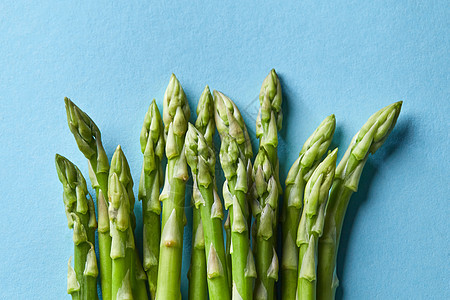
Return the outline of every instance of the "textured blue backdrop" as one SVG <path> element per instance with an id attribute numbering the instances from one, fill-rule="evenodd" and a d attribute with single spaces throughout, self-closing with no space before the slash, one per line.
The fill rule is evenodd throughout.
<path id="1" fill-rule="evenodd" d="M 341 147 L 341 157 L 352 136 L 372 113 L 391 102 L 403 99 L 404 105 L 397 126 L 384 147 L 367 163 L 359 191 L 352 199 L 345 223 L 337 269 L 341 280 L 338 297 L 348 299 L 449 299 L 450 215 L 449 194 L 449 70 L 450 30 L 448 1 L 288 1 L 261 4 L 184 1 L 165 3 L 138 1 L 94 1 L 82 4 L 78 1 L 23 1 L 3 0 L 0 4 L 0 164 L 1 184 L 0 251 L 0 299 L 66 299 L 66 263 L 72 252 L 71 233 L 67 228 L 61 196 L 62 190 L 54 168 L 54 153 L 58 152 L 70 158 L 87 174 L 87 166 L 67 128 L 63 97 L 68 96 L 88 112 L 101 128 L 107 153 L 110 157 L 119 142 L 129 159 L 135 182 L 138 182 L 142 160 L 139 145 L 139 134 L 144 115 L 153 96 L 161 104 L 164 91 L 172 72 L 178 76 L 186 92 L 193 110 L 205 84 L 226 93 L 242 108 L 249 130 L 254 133 L 255 102 L 262 81 L 272 66 L 278 71 L 283 85 L 285 118 L 280 153 L 282 180 L 304 141 L 325 116 L 336 113 L 337 131 L 333 145 Z M 187 226 L 182 287 L 183 293 L 187 292 L 187 265 L 190 248 L 190 230 Z M 138 203 L 136 210 L 139 222 L 141 217 Z"/>

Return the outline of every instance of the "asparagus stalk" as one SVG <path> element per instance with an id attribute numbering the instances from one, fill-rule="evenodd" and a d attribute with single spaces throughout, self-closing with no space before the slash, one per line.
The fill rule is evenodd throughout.
<path id="1" fill-rule="evenodd" d="M 207 262 L 207 270 L 209 297 L 211 299 L 230 299 L 230 293 L 228 281 L 222 225 L 223 213 L 222 205 L 214 186 L 215 162 L 215 153 L 211 146 L 212 142 L 212 136 L 209 145 L 202 133 L 189 124 L 185 145 L 186 157 L 194 177 L 194 203 L 196 208 L 200 210 L 201 218 L 203 229 Z M 208 106 L 213 107 L 212 99 L 211 98 Z M 199 116 L 203 117 L 209 113 L 206 112 Z"/>
<path id="2" fill-rule="evenodd" d="M 334 299 L 336 289 L 338 285 L 338 280 L 336 274 L 336 260 L 342 226 L 347 206 L 352 194 L 357 191 L 360 177 L 366 161 L 370 153 L 375 153 L 383 144 L 394 127 L 401 109 L 402 102 L 396 102 L 380 110 L 370 117 L 361 129 L 354 137 L 348 149 L 337 167 L 335 177 L 326 209 L 326 215 L 323 235 L 319 242 L 319 246 L 317 296 L 318 299 Z"/>
<path id="3" fill-rule="evenodd" d="M 189 279 L 189 299 L 196 300 L 208 299 L 207 292 L 207 268 L 205 248 L 205 243 L 201 218 L 200 210 L 194 207 L 193 214 L 193 228 L 192 245 L 191 262 L 189 271 L 188 275 Z M 194 206 L 194 199 L 191 200 Z"/>
<path id="4" fill-rule="evenodd" d="M 69 99 L 64 98 L 69 128 L 73 135 L 80 150 L 88 160 L 90 181 L 92 186 L 96 192 L 96 196 L 98 215 L 98 237 L 100 265 L 100 272 L 102 296 L 103 300 L 111 300 L 112 264 L 110 256 L 111 246 L 111 237 L 109 231 L 109 225 L 108 206 L 105 198 L 108 194 L 108 184 L 109 162 L 102 144 L 100 131 L 92 119 Z"/>
<path id="5" fill-rule="evenodd" d="M 112 245 L 111 252 L 113 281 L 112 282 L 112 293 L 113 299 L 122 299 L 123 296 L 132 297 L 139 299 L 147 299 L 147 291 L 145 285 L 146 278 L 142 269 L 136 249 L 132 221 L 135 218 L 133 209 L 135 201 L 133 191 L 133 180 L 131 177 L 130 168 L 123 152 L 120 146 L 118 146 L 111 161 L 111 167 L 108 180 L 109 188 L 108 198 L 110 202 L 109 209 L 109 213 L 111 228 Z"/>
<path id="6" fill-rule="evenodd" d="M 201 300 L 202 299 L 207 299 L 207 267 L 206 260 L 204 231 L 202 223 L 200 208 L 195 205 L 195 200 L 199 198 L 199 194 L 198 189 L 194 190 L 191 198 L 194 206 L 193 209 L 193 235 L 192 239 L 193 243 L 191 259 L 191 267 L 189 273 L 189 299 Z M 206 86 L 199 100 L 196 111 L 198 116 L 195 125 L 197 129 L 203 136 L 208 146 L 209 147 L 213 148 L 213 135 L 215 130 L 214 115 L 214 106 L 213 99 L 208 86 Z M 214 186 L 216 190 L 214 175 L 212 182 Z M 189 153 L 186 149 L 186 155 Z M 187 137 L 186 139 L 186 146 L 187 144 Z"/>
<path id="7" fill-rule="evenodd" d="M 281 129 L 282 123 L 282 113 L 281 109 L 282 97 L 281 86 L 277 74 L 273 68 L 263 82 L 259 97 L 260 103 L 260 108 L 256 123 L 256 134 L 260 141 L 259 151 L 254 162 L 252 174 L 254 194 L 260 208 L 254 212 L 256 220 L 256 245 L 255 245 L 257 277 L 254 293 L 254 299 L 273 299 L 275 282 L 278 278 L 278 259 L 275 248 L 276 244 L 277 216 L 279 195 L 282 193 L 281 186 L 279 182 L 279 165 L 277 153 L 278 140 L 277 131 Z"/>
<path id="8" fill-rule="evenodd" d="M 144 158 L 140 181 L 138 198 L 142 201 L 143 217 L 143 266 L 147 274 L 150 292 L 152 300 L 154 300 L 156 296 L 160 239 L 160 223 L 161 205 L 159 201 L 159 192 L 163 182 L 163 174 L 161 161 L 163 157 L 165 141 L 161 116 L 155 101 L 153 100 L 146 114 L 140 137 L 141 148 Z"/>
<path id="9" fill-rule="evenodd" d="M 184 206 L 186 182 L 188 178 L 187 166 L 184 148 L 184 142 L 187 129 L 187 121 L 190 115 L 190 111 L 185 94 L 177 78 L 173 74 L 164 96 L 164 100 L 163 119 L 165 127 L 167 165 L 165 183 L 159 200 L 163 202 L 162 217 L 162 227 L 158 273 L 158 278 L 156 295 L 156 299 L 163 300 L 179 300 L 181 296 L 180 292 L 181 276 L 182 251 L 183 231 L 185 217 Z"/>
<path id="10" fill-rule="evenodd" d="M 297 285 L 298 265 L 299 249 L 296 244 L 296 240 L 303 200 L 304 190 L 306 184 L 311 175 L 314 171 L 331 143 L 334 134 L 336 121 L 334 114 L 325 118 L 304 144 L 298 158 L 294 163 L 289 172 L 285 182 L 286 185 L 282 215 L 282 237 L 283 245 L 282 249 L 281 280 L 281 291 L 282 299 L 295 299 L 296 295 Z"/>
<path id="11" fill-rule="evenodd" d="M 129 248 L 132 244 L 127 242 L 130 238 L 130 209 L 128 197 L 124 186 L 119 180 L 118 174 L 114 172 L 110 174 L 109 185 L 109 192 L 108 196 L 110 203 L 109 209 L 110 219 L 110 231 L 112 239 L 111 257 L 112 259 L 112 299 L 133 299 L 133 293 L 131 288 L 130 275 L 131 270 L 130 265 L 130 253 Z"/>
<path id="12" fill-rule="evenodd" d="M 317 279 L 316 275 L 317 267 L 317 259 L 318 241 L 322 234 L 325 216 L 325 210 L 329 192 L 333 179 L 336 167 L 337 149 L 335 149 L 317 167 L 306 184 L 304 196 L 304 205 L 297 235 L 297 245 L 299 248 L 299 266 L 298 275 L 297 300 L 312 300 L 316 299 L 316 285 Z"/>
<path id="13" fill-rule="evenodd" d="M 229 209 L 231 233 L 231 244 L 230 248 L 232 264 L 232 299 L 252 299 L 252 292 L 253 280 L 256 276 L 256 272 L 253 255 L 250 247 L 249 230 L 247 221 L 249 217 L 249 209 L 246 195 L 248 191 L 248 171 L 252 154 L 252 150 L 250 141 L 246 127 L 242 117 L 236 105 L 226 96 L 220 92 L 214 91 L 215 120 L 217 128 L 221 138 L 220 160 L 226 179 L 223 188 L 223 195 L 226 208 Z"/>
<path id="14" fill-rule="evenodd" d="M 88 192 L 85 180 L 80 170 L 71 162 L 66 158 L 60 155 L 56 154 L 55 160 L 58 177 L 63 186 L 63 196 L 66 214 L 68 221 L 68 226 L 73 229 L 74 255 L 74 268 L 71 267 L 69 259 L 68 270 L 68 293 L 72 295 L 72 299 L 81 299 L 85 300 L 98 299 L 96 279 L 98 274 L 97 264 L 94 247 L 95 241 L 95 230 L 97 227 L 97 222 L 95 216 L 95 210 L 93 201 Z"/>
<path id="15" fill-rule="evenodd" d="M 229 288 L 231 291 L 232 285 L 232 272 L 231 251 L 231 234 L 230 219 L 230 215 L 228 212 L 227 217 L 227 218 L 224 224 L 224 228 L 226 235 L 226 243 L 225 247 L 226 255 L 225 253 L 227 267 L 227 271 Z"/>

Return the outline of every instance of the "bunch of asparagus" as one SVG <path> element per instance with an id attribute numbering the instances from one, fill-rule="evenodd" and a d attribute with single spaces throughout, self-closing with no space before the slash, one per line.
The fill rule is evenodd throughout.
<path id="1" fill-rule="evenodd" d="M 395 125 L 401 108 L 401 101 L 390 105 L 373 114 L 354 138 L 337 167 L 337 149 L 328 150 L 336 127 L 335 115 L 328 116 L 306 141 L 286 178 L 284 192 L 279 180 L 278 133 L 282 126 L 282 89 L 277 73 L 272 69 L 263 82 L 259 97 L 260 108 L 256 123 L 256 135 L 259 140 L 259 148 L 253 162 L 252 146 L 245 122 L 236 104 L 223 93 L 205 87 L 197 106 L 197 119 L 194 124 L 189 123 L 190 110 L 186 96 L 177 78 L 172 75 L 164 96 L 162 117 L 154 99 L 145 115 L 140 141 L 143 158 L 138 197 L 142 204 L 143 236 L 136 236 L 135 200 L 131 170 L 120 144 L 109 161 L 102 143 L 100 131 L 92 119 L 69 99 L 65 98 L 68 125 L 80 150 L 88 160 L 89 177 L 96 196 L 95 204 L 87 189 L 86 182 L 80 170 L 66 158 L 57 154 L 55 159 L 58 176 L 63 186 L 63 200 L 69 228 L 73 229 L 74 267 L 69 259 L 67 291 L 74 299 L 98 299 L 97 280 L 100 285 L 103 300 L 135 299 L 181 300 L 181 273 L 184 227 L 187 222 L 185 208 L 186 186 L 190 172 L 192 177 L 192 248 L 189 275 L 189 299 L 258 299 L 276 299 L 278 295 L 276 281 L 280 282 L 281 299 L 333 299 L 338 283 L 336 275 L 336 259 L 344 216 L 351 196 L 357 190 L 362 171 L 370 153 L 375 153 L 385 141 Z M 220 163 L 225 179 L 222 188 L 223 202 L 219 195 L 216 180 L 216 156 L 213 140 L 216 127 L 220 137 Z M 277 242 L 279 222 L 281 226 L 280 249 Z M 136 239 L 142 239 L 143 249 L 137 249 Z M 163 173 L 164 154 L 168 162 Z M 281 273 L 279 277 L 279 255 L 281 260 Z"/>

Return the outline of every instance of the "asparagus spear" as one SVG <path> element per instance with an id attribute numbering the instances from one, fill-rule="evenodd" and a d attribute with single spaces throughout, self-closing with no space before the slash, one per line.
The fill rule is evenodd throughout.
<path id="1" fill-rule="evenodd" d="M 108 184 L 109 162 L 102 144 L 100 131 L 92 119 L 69 99 L 64 98 L 69 128 L 73 135 L 80 150 L 88 160 L 89 170 L 89 175 L 92 187 L 96 190 L 96 195 L 98 214 L 98 237 L 100 265 L 100 272 L 102 296 L 103 300 L 111 300 L 112 265 L 110 256 L 111 246 L 111 239 L 109 231 L 109 227 L 108 206 L 105 198 L 108 194 Z"/>
<path id="2" fill-rule="evenodd" d="M 279 181 L 279 165 L 277 153 L 278 140 L 277 131 L 281 129 L 282 123 L 282 113 L 281 109 L 282 97 L 281 86 L 277 74 L 273 68 L 263 82 L 259 97 L 260 103 L 260 109 L 256 124 L 256 134 L 260 141 L 259 151 L 256 157 L 253 168 L 252 177 L 254 183 L 253 187 L 256 200 L 261 208 L 254 212 L 256 220 L 256 245 L 255 245 L 257 277 L 254 293 L 254 299 L 273 299 L 275 282 L 278 278 L 278 258 L 275 250 L 276 244 L 276 240 L 278 201 L 279 195 L 282 193 Z"/>
<path id="3" fill-rule="evenodd" d="M 132 245 L 128 241 L 132 235 L 130 233 L 130 207 L 127 193 L 124 186 L 120 181 L 117 173 L 112 172 L 109 181 L 109 192 L 108 196 L 110 203 L 109 209 L 110 219 L 110 231 L 112 239 L 111 257 L 112 259 L 112 299 L 133 299 L 133 293 L 131 289 L 130 274 L 130 254 L 129 247 Z"/>
<path id="4" fill-rule="evenodd" d="M 231 237 L 231 244 L 230 248 L 232 264 L 232 299 L 252 299 L 252 290 L 253 280 L 256 276 L 253 254 L 250 248 L 249 232 L 247 221 L 249 217 L 249 210 L 246 195 L 248 191 L 248 175 L 247 170 L 251 164 L 252 150 L 250 141 L 246 127 L 242 117 L 236 105 L 227 96 L 214 90 L 215 122 L 221 138 L 220 160 L 226 179 L 223 188 L 223 193 L 225 205 L 229 210 L 230 217 Z"/>
<path id="5" fill-rule="evenodd" d="M 111 230 L 112 244 L 111 257 L 113 260 L 113 284 L 112 289 L 113 297 L 119 297 L 116 292 L 116 288 L 120 288 L 126 275 L 132 295 L 136 298 L 141 299 L 147 299 L 147 294 L 145 282 L 147 279 L 143 270 L 135 244 L 134 229 L 135 220 L 134 209 L 135 198 L 133 191 L 133 182 L 129 166 L 123 151 L 119 145 L 116 150 L 111 161 L 111 165 L 108 183 L 110 187 L 114 188 L 109 195 L 109 200 L 113 205 L 109 207 L 110 222 L 112 225 Z M 128 212 L 128 221 L 124 216 L 121 223 L 119 214 Z M 118 249 L 118 247 L 124 247 L 125 253 Z M 119 201 L 128 201 L 124 204 Z M 116 276 L 116 269 L 119 275 Z M 122 268 L 123 263 L 125 267 Z M 125 195 L 120 194 L 125 193 Z"/>
<path id="6" fill-rule="evenodd" d="M 185 148 L 187 161 L 192 171 L 194 178 L 194 204 L 200 211 L 205 243 L 205 248 L 207 263 L 207 270 L 209 297 L 211 299 L 230 299 L 230 295 L 225 255 L 225 251 L 222 226 L 223 212 L 222 205 L 214 186 L 215 160 L 215 153 L 202 134 L 190 124 L 186 137 Z"/>
<path id="7" fill-rule="evenodd" d="M 326 210 L 326 215 L 323 235 L 319 242 L 317 297 L 319 299 L 334 299 L 335 291 L 338 285 L 338 281 L 335 270 L 337 254 L 342 226 L 345 214 L 351 195 L 356 192 L 364 165 L 370 153 L 375 153 L 382 145 L 394 127 L 401 109 L 402 102 L 396 102 L 380 110 L 370 117 L 361 129 L 354 137 L 348 149 L 344 155 L 337 168 Z"/>
<path id="8" fill-rule="evenodd" d="M 140 137 L 141 148 L 144 158 L 140 181 L 138 198 L 142 201 L 143 217 L 143 252 L 144 268 L 147 274 L 151 297 L 152 300 L 156 298 L 156 293 L 160 238 L 160 223 L 161 205 L 159 201 L 159 192 L 163 182 L 163 174 L 161 161 L 163 157 L 165 141 L 161 116 L 155 101 L 153 100 L 146 114 Z"/>
<path id="9" fill-rule="evenodd" d="M 193 235 L 192 239 L 193 243 L 191 259 L 191 267 L 189 273 L 189 299 L 193 299 L 198 300 L 207 299 L 207 269 L 205 249 L 205 245 L 204 230 L 202 222 L 200 208 L 195 205 L 195 201 L 199 198 L 195 196 L 201 196 L 198 189 L 195 189 L 191 198 L 194 206 L 193 211 Z M 214 115 L 214 108 L 213 99 L 208 86 L 206 86 L 199 100 L 196 111 L 198 116 L 195 125 L 197 129 L 202 135 L 208 147 L 213 148 L 213 135 L 215 130 Z M 212 182 L 215 190 L 216 188 L 214 176 Z M 188 145 L 187 135 L 185 146 Z M 186 148 L 186 156 L 188 155 L 188 151 Z M 188 162 L 189 164 L 189 159 L 187 156 Z"/>
<path id="10" fill-rule="evenodd" d="M 185 188 L 188 175 L 184 146 L 185 135 L 187 130 L 187 121 L 190 115 L 190 111 L 185 94 L 177 78 L 173 74 L 164 96 L 163 120 L 165 125 L 167 165 L 165 183 L 160 199 L 163 203 L 161 228 L 162 227 L 158 273 L 158 278 L 156 295 L 156 299 L 163 300 L 179 300 L 181 296 L 180 292 L 182 252 L 183 231 L 185 216 L 184 208 L 185 192 Z"/>
<path id="11" fill-rule="evenodd" d="M 317 255 L 318 241 L 322 234 L 325 216 L 325 209 L 330 187 L 332 183 L 336 167 L 337 149 L 335 149 L 317 167 L 306 184 L 304 196 L 304 206 L 297 234 L 297 245 L 299 248 L 299 266 L 298 275 L 297 300 L 312 300 L 316 299 L 316 283 Z"/>
<path id="12" fill-rule="evenodd" d="M 282 287 L 281 290 L 282 299 L 295 299 L 296 295 L 297 283 L 299 249 L 296 245 L 296 239 L 300 216 L 303 200 L 304 188 L 313 171 L 314 171 L 328 148 L 334 135 L 336 121 L 334 114 L 325 118 L 304 144 L 298 158 L 294 163 L 289 172 L 285 182 L 286 186 L 284 197 L 284 202 L 282 214 L 282 237 L 283 245 L 282 249 L 281 280 Z"/>
<path id="13" fill-rule="evenodd" d="M 68 221 L 68 226 L 73 229 L 74 255 L 74 268 L 71 267 L 69 259 L 68 270 L 68 293 L 72 295 L 72 299 L 83 299 L 85 300 L 98 299 L 96 279 L 98 274 L 97 263 L 94 249 L 95 239 L 95 230 L 97 227 L 97 222 L 95 218 L 95 210 L 93 201 L 88 192 L 85 180 L 80 170 L 66 158 L 56 153 L 55 160 L 58 177 L 63 186 L 63 196 L 66 214 Z"/>

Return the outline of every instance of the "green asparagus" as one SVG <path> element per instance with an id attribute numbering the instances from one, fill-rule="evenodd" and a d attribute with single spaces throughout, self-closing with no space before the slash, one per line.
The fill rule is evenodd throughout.
<path id="1" fill-rule="evenodd" d="M 193 207 L 193 234 L 192 238 L 193 244 L 191 258 L 191 266 L 189 272 L 189 299 L 200 300 L 207 299 L 207 267 L 205 249 L 205 239 L 203 235 L 204 231 L 201 216 L 200 208 L 195 205 L 196 196 L 201 196 L 198 189 L 194 189 L 192 197 L 191 196 Z M 213 99 L 208 86 L 206 86 L 200 98 L 196 111 L 198 116 L 195 124 L 197 129 L 203 136 L 208 146 L 213 148 L 213 135 L 215 130 L 214 115 L 214 108 Z M 215 189 L 216 187 L 214 177 L 212 181 Z M 186 147 L 186 156 L 189 153 Z M 187 147 L 187 137 L 186 139 L 186 145 Z"/>
<path id="2" fill-rule="evenodd" d="M 260 108 L 256 122 L 256 135 L 259 140 L 259 148 L 252 168 L 252 146 L 243 118 L 233 101 L 219 91 L 214 91 L 214 99 L 207 85 L 198 101 L 196 127 L 188 123 L 190 111 L 186 96 L 177 78 L 172 74 L 164 96 L 162 119 L 154 99 L 146 113 L 140 137 L 143 160 L 138 197 L 143 207 L 143 265 L 135 244 L 136 217 L 134 213 L 135 200 L 131 172 L 122 149 L 118 145 L 110 165 L 102 144 L 101 133 L 92 119 L 68 98 L 64 98 L 69 128 L 80 150 L 88 160 L 90 182 L 96 193 L 98 224 L 95 216 L 95 205 L 87 190 L 85 179 L 78 168 L 64 157 L 57 154 L 55 159 L 58 176 L 63 186 L 63 199 L 69 228 L 73 229 L 74 263 L 68 262 L 67 291 L 73 299 L 97 299 L 97 275 L 101 278 L 102 298 L 106 300 L 133 299 L 148 299 L 147 280 L 152 300 L 180 300 L 183 231 L 187 221 L 184 209 L 185 193 L 189 165 L 193 175 L 193 229 L 191 265 L 189 272 L 189 299 L 201 300 L 212 299 L 277 299 L 275 283 L 278 279 L 277 232 L 279 199 L 283 192 L 279 178 L 278 133 L 282 125 L 282 94 L 280 80 L 273 68 L 264 80 L 259 94 Z M 342 226 L 349 200 L 358 187 L 362 171 L 370 153 L 374 154 L 383 144 L 394 127 L 403 103 L 398 101 L 373 114 L 352 140 L 340 163 L 336 168 L 337 149 L 331 152 L 321 161 L 332 140 L 336 124 L 334 115 L 327 117 L 307 140 L 287 177 L 281 216 L 282 230 L 281 299 L 334 299 L 337 286 L 336 261 Z M 221 139 L 220 162 L 226 179 L 222 187 L 225 207 L 229 211 L 222 229 L 223 208 L 217 192 L 213 138 L 216 125 Z M 95 231 L 98 227 L 99 267 L 95 253 Z M 164 176 L 162 165 L 164 151 L 167 157 L 166 171 Z M 227 234 L 224 244 L 223 228 Z"/>
<path id="3" fill-rule="evenodd" d="M 335 177 L 326 209 L 326 214 L 323 235 L 319 242 L 317 298 L 325 300 L 334 299 L 336 289 L 338 285 L 338 281 L 336 273 L 336 260 L 342 226 L 345 214 L 351 195 L 357 190 L 362 171 L 370 153 L 375 153 L 383 144 L 394 127 L 401 109 L 402 102 L 396 102 L 380 110 L 370 117 L 361 129 L 354 137 L 348 149 L 336 169 Z"/>
<path id="4" fill-rule="evenodd" d="M 294 163 L 289 172 L 285 182 L 286 186 L 284 197 L 284 202 L 282 214 L 282 237 L 283 245 L 282 249 L 281 280 L 281 291 L 282 299 L 296 299 L 299 249 L 296 245 L 296 239 L 302 205 L 303 203 L 304 187 L 330 145 L 334 134 L 336 122 L 334 114 L 325 118 L 304 144 L 298 158 Z"/>
<path id="5" fill-rule="evenodd" d="M 298 230 L 296 243 L 299 248 L 297 298 L 299 300 L 312 300 L 316 299 L 316 287 L 317 255 L 318 241 L 322 234 L 325 215 L 325 211 L 330 187 L 333 181 L 336 165 L 337 149 L 335 149 L 320 163 L 311 176 L 306 185 L 304 195 L 304 206 Z"/>
<path id="6" fill-rule="evenodd" d="M 282 97 L 281 86 L 276 72 L 272 69 L 263 82 L 259 97 L 260 104 L 260 108 L 256 123 L 256 135 L 260 140 L 259 151 L 254 162 L 252 174 L 254 193 L 257 203 L 261 207 L 254 212 L 256 223 L 256 241 L 254 245 L 256 257 L 256 267 L 258 275 L 254 292 L 254 299 L 273 299 L 275 283 L 278 279 L 278 258 L 275 250 L 276 246 L 277 217 L 279 197 L 282 193 L 279 181 L 279 163 L 277 153 L 278 140 L 277 131 L 281 129 L 282 123 L 282 113 L 281 109 Z"/>
<path id="7" fill-rule="evenodd" d="M 96 279 L 98 274 L 97 262 L 94 249 L 95 239 L 95 230 L 97 227 L 97 222 L 95 216 L 95 210 L 93 201 L 88 192 L 85 180 L 80 170 L 66 158 L 60 155 L 56 154 L 55 160 L 58 177 L 63 186 L 63 197 L 68 224 L 69 228 L 73 228 L 74 256 L 74 269 L 68 262 L 68 293 L 75 299 L 87 300 L 98 299 Z"/>
<path id="8" fill-rule="evenodd" d="M 100 131 L 92 119 L 69 99 L 64 98 L 69 128 L 73 135 L 80 150 L 88 160 L 89 171 L 89 175 L 92 187 L 95 189 L 96 193 L 98 216 L 98 237 L 100 265 L 100 272 L 102 296 L 103 300 L 111 300 L 112 268 L 112 264 L 110 256 L 111 246 L 111 240 L 109 224 L 108 207 L 107 201 L 105 198 L 108 194 L 108 184 L 109 162 L 102 144 Z"/>
<path id="9" fill-rule="evenodd" d="M 248 170 L 251 165 L 250 159 L 252 156 L 252 151 L 251 144 L 245 124 L 241 115 L 235 104 L 226 96 L 220 92 L 214 91 L 214 106 L 215 122 L 221 138 L 220 159 L 226 180 L 223 186 L 223 194 L 225 206 L 229 211 L 230 216 L 231 238 L 231 244 L 230 248 L 232 264 L 232 299 L 252 299 L 253 278 L 256 278 L 256 270 L 253 256 L 250 246 L 248 222 L 249 214 L 249 209 L 247 201 L 248 183 Z"/>
<path id="10" fill-rule="evenodd" d="M 215 154 L 213 149 L 207 142 L 202 133 L 198 131 L 195 127 L 190 124 L 186 137 L 185 148 L 187 161 L 190 167 L 194 177 L 194 204 L 196 208 L 200 210 L 204 236 L 205 250 L 207 262 L 207 270 L 209 298 L 213 300 L 216 299 L 230 299 L 230 294 L 225 256 L 225 251 L 222 226 L 223 212 L 222 204 L 214 186 L 215 160 Z M 212 108 L 212 98 L 210 104 Z"/>
<path id="11" fill-rule="evenodd" d="M 156 294 L 156 299 L 163 300 L 179 300 L 181 296 L 180 292 L 181 276 L 183 229 L 186 217 L 184 212 L 185 190 L 188 174 L 187 165 L 184 148 L 184 143 L 190 111 L 185 94 L 177 78 L 173 74 L 164 96 L 163 119 L 165 127 L 166 144 L 165 148 L 168 161 L 165 174 L 165 181 L 163 190 L 159 198 L 163 203 L 161 229 L 162 227 L 158 273 L 158 278 Z"/>
<path id="12" fill-rule="evenodd" d="M 146 282 L 147 278 L 143 269 L 135 243 L 134 228 L 135 230 L 135 218 L 134 209 L 135 199 L 133 191 L 133 182 L 128 162 L 119 144 L 116 150 L 111 161 L 109 184 L 113 174 L 117 174 L 118 179 L 125 190 L 129 204 L 129 218 L 130 226 L 127 230 L 126 258 L 130 273 L 129 275 L 130 285 L 133 295 L 139 299 L 147 299 Z M 109 209 L 109 213 L 115 214 L 117 209 L 110 206 Z M 115 220 L 112 220 L 110 214 L 110 224 Z"/>
<path id="13" fill-rule="evenodd" d="M 133 183 L 128 163 L 120 146 L 118 146 L 111 161 L 111 165 L 108 183 L 109 185 L 109 212 L 111 228 L 110 230 L 112 239 L 111 257 L 112 261 L 112 295 L 113 299 L 122 299 L 122 297 L 132 297 L 136 299 L 147 299 L 147 293 L 145 284 L 146 278 L 145 274 L 142 269 L 136 249 L 132 221 L 134 217 L 134 204 Z"/>
<path id="14" fill-rule="evenodd" d="M 140 181 L 138 198 L 142 201 L 143 219 L 143 266 L 147 274 L 150 292 L 152 300 L 156 299 L 156 293 L 158 269 L 158 265 L 160 241 L 160 223 L 161 205 L 159 201 L 159 193 L 163 183 L 163 173 L 161 161 L 163 157 L 165 144 L 163 126 L 161 116 L 155 101 L 153 100 L 146 114 L 140 137 L 141 148 L 144 158 Z"/>

